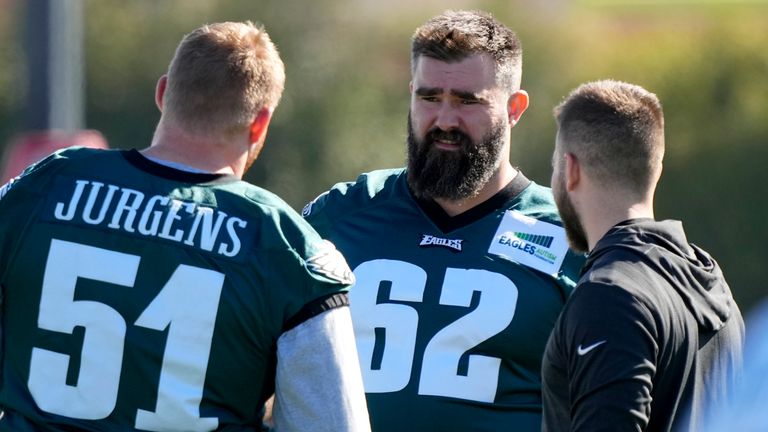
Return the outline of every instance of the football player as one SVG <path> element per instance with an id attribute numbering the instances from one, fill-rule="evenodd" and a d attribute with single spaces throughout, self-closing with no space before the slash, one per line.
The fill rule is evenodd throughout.
<path id="1" fill-rule="evenodd" d="M 444 431 L 539 431 L 541 426 L 541 359 L 547 337 L 576 280 L 581 259 L 570 253 L 550 190 L 530 180 L 510 163 L 511 131 L 529 105 L 528 93 L 521 89 L 522 49 L 516 33 L 483 11 L 447 11 L 416 29 L 412 42 L 412 73 L 406 168 L 380 170 L 361 175 L 356 182 L 338 184 L 306 206 L 303 215 L 324 236 L 334 242 L 353 267 L 357 282 L 349 296 L 373 431 L 427 430 Z"/>
<path id="2" fill-rule="evenodd" d="M 249 22 L 202 25 L 184 38 L 157 88 L 156 100 L 162 114 L 151 145 L 143 150 L 114 151 L 77 148 L 60 151 L 31 167 L 0 190 L 0 279 L 2 286 L 2 354 L 0 404 L 4 410 L 0 431 L 78 430 L 206 431 L 259 429 L 264 401 L 276 392 L 274 419 L 276 430 L 368 431 L 369 426 L 347 298 L 352 275 L 343 257 L 280 198 L 240 179 L 261 151 L 272 114 L 282 94 L 285 74 L 280 56 L 264 29 Z"/>

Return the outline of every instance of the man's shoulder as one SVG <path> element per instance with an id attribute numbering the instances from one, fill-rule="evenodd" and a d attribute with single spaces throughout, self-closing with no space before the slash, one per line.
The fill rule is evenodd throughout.
<path id="1" fill-rule="evenodd" d="M 117 150 L 96 149 L 85 147 L 68 147 L 54 152 L 42 159 L 26 168 L 19 177 L 23 177 L 30 174 L 54 167 L 75 166 L 82 164 L 106 163 L 121 152 Z"/>
<path id="2" fill-rule="evenodd" d="M 244 198 L 247 203 L 252 206 L 264 209 L 264 211 L 293 212 L 292 208 L 278 195 L 268 190 L 244 181 L 238 181 L 221 185 L 221 189 L 228 190 L 232 195 L 236 199 Z"/>
<path id="3" fill-rule="evenodd" d="M 398 185 L 405 173 L 404 168 L 377 170 L 362 174 L 354 181 L 337 183 L 329 190 L 321 194 L 305 206 L 302 211 L 302 216 L 310 220 L 327 213 L 339 215 L 354 210 L 362 209 L 374 204 L 384 198 L 400 192 Z"/>
<path id="4" fill-rule="evenodd" d="M 243 181 L 222 185 L 237 207 L 247 207 L 243 210 L 254 220 L 259 220 L 274 227 L 279 236 L 284 238 L 289 243 L 295 246 L 297 242 L 309 241 L 314 242 L 319 240 L 315 231 L 293 208 L 278 195 L 270 191 Z"/>
<path id="5" fill-rule="evenodd" d="M 37 168 L 52 165 L 59 165 L 77 167 L 81 165 L 87 165 L 91 167 L 98 166 L 102 166 L 102 164 L 108 164 L 112 161 L 122 161 L 122 150 L 106 149 L 98 149 L 86 147 L 69 147 L 57 151 L 33 165 L 29 168 Z"/>
<path id="6" fill-rule="evenodd" d="M 258 219 L 262 221 L 261 236 L 264 248 L 263 252 L 272 255 L 275 250 L 287 251 L 300 257 L 312 278 L 330 284 L 350 285 L 354 283 L 354 277 L 344 257 L 338 252 L 333 244 L 321 238 L 315 229 L 297 212 L 279 196 L 265 189 L 243 182 L 239 182 L 229 187 L 240 188 L 242 196 L 255 208 L 250 210 L 261 213 Z"/>
<path id="7" fill-rule="evenodd" d="M 30 188 L 43 190 L 48 187 L 47 182 L 43 179 L 47 176 L 50 177 L 51 173 L 59 172 L 63 169 L 75 168 L 83 161 L 92 166 L 90 159 L 94 157 L 111 157 L 118 152 L 116 151 L 83 147 L 68 147 L 54 152 L 24 169 L 19 175 L 11 179 L 5 184 L 0 186 L 0 199 L 6 196 L 13 189 L 22 189 L 26 187 L 28 193 Z"/>
<path id="8" fill-rule="evenodd" d="M 639 254 L 621 248 L 617 248 L 609 253 L 602 255 L 593 261 L 587 263 L 588 268 L 584 273 L 579 281 L 576 291 L 583 300 L 588 296 L 594 297 L 594 302 L 631 301 L 649 310 L 654 310 L 669 302 L 664 301 L 666 290 L 651 289 L 658 284 L 668 285 L 666 281 Z"/>
<path id="9" fill-rule="evenodd" d="M 546 222 L 562 226 L 561 219 L 558 212 L 551 189 L 533 182 L 532 182 L 517 196 L 515 209 L 527 216 Z"/>
<path id="10" fill-rule="evenodd" d="M 598 256 L 589 258 L 588 269 L 584 274 L 582 279 L 585 283 L 602 284 L 618 287 L 625 291 L 633 292 L 638 290 L 642 291 L 642 285 L 650 279 L 655 279 L 660 277 L 650 264 L 647 257 L 643 255 L 641 251 L 622 247 L 612 247 Z"/>

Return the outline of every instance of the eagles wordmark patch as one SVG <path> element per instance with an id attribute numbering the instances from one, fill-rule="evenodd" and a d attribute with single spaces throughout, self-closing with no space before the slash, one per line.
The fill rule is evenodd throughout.
<path id="1" fill-rule="evenodd" d="M 436 246 L 449 248 L 458 251 L 462 251 L 462 245 L 463 239 L 451 239 L 436 237 L 431 235 L 423 234 L 419 246 L 423 247 L 426 246 Z"/>

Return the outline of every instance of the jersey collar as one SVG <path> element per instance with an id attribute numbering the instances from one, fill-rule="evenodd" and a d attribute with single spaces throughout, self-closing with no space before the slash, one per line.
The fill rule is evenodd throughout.
<path id="1" fill-rule="evenodd" d="M 134 149 L 121 152 L 125 159 L 137 168 L 150 174 L 170 180 L 187 183 L 193 183 L 197 184 L 204 183 L 228 183 L 240 180 L 233 175 L 229 174 L 209 173 L 197 173 L 176 169 L 153 161 L 147 158 Z"/>
<path id="2" fill-rule="evenodd" d="M 448 215 L 433 199 L 421 198 L 415 196 L 412 191 L 408 188 L 410 194 L 419 207 L 425 214 L 442 232 L 447 233 L 471 224 L 479 220 L 501 208 L 505 208 L 507 203 L 519 195 L 531 182 L 520 170 L 518 173 L 505 187 L 490 198 L 465 212 L 455 216 Z"/>

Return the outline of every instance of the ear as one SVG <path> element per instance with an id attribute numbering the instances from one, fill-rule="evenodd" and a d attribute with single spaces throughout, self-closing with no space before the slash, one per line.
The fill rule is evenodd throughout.
<path id="1" fill-rule="evenodd" d="M 167 86 L 167 75 L 164 75 L 160 77 L 156 85 L 155 100 L 157 106 L 162 113 L 163 110 L 163 102 L 164 96 Z"/>
<path id="2" fill-rule="evenodd" d="M 273 109 L 269 107 L 263 107 L 256 115 L 249 128 L 249 139 L 250 143 L 262 143 L 265 139 L 268 127 L 272 117 Z"/>
<path id="3" fill-rule="evenodd" d="M 521 117 L 529 105 L 529 97 L 526 91 L 522 90 L 519 90 L 511 94 L 507 102 L 507 111 L 509 122 L 511 127 L 514 127 Z"/>
<path id="4" fill-rule="evenodd" d="M 409 94 L 412 94 L 413 92 L 413 81 L 410 81 L 409 84 Z"/>
<path id="5" fill-rule="evenodd" d="M 580 163 L 576 156 L 572 153 L 564 153 L 565 162 L 565 168 L 564 172 L 565 178 L 565 185 L 566 191 L 570 192 L 574 191 L 581 181 L 581 170 Z"/>

